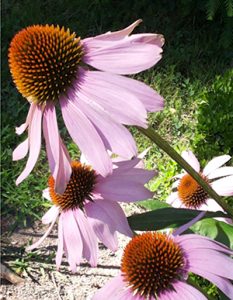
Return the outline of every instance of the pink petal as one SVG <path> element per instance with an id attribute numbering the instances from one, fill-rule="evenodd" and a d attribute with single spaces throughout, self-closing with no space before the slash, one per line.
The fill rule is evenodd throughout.
<path id="1" fill-rule="evenodd" d="M 229 253 L 229 249 L 228 247 L 223 244 L 204 236 L 199 235 L 195 234 L 186 234 L 184 235 L 183 235 L 175 237 L 175 240 L 178 241 L 184 241 L 189 240 L 190 244 L 190 246 L 192 245 L 192 241 L 199 241 L 201 243 L 203 240 L 205 244 L 205 240 L 206 241 L 212 244 L 213 244 L 213 249 L 215 244 L 221 247 L 221 252 L 228 253 Z M 232 251 L 230 250 L 231 251 L 230 253 L 232 253 Z"/>
<path id="2" fill-rule="evenodd" d="M 200 170 L 200 166 L 199 162 L 196 157 L 193 153 L 192 151 L 183 151 L 181 157 L 182 155 L 182 158 L 188 162 L 193 168 L 196 172 L 199 172 Z"/>
<path id="3" fill-rule="evenodd" d="M 208 270 L 202 270 L 196 267 L 192 267 L 192 272 L 196 273 L 196 274 L 205 278 L 214 284 L 225 294 L 230 298 L 228 299 L 233 299 L 233 287 L 232 283 L 228 280 L 212 273 L 208 272 Z"/>
<path id="4" fill-rule="evenodd" d="M 104 111 L 112 117 L 116 122 L 121 123 L 127 125 L 137 125 L 143 127 L 147 127 L 147 113 L 145 108 L 143 104 L 139 98 L 137 93 L 125 88 L 126 83 L 123 84 L 125 78 L 120 76 L 113 75 L 102 72 L 88 71 L 81 69 L 79 75 L 82 79 L 82 84 L 79 84 L 76 93 L 78 99 L 82 99 L 82 101 L 86 101 L 88 105 L 97 109 Z"/>
<path id="5" fill-rule="evenodd" d="M 175 237 L 175 241 L 179 243 L 184 250 L 185 250 L 188 254 L 190 250 L 196 251 L 196 249 L 205 249 L 205 250 L 209 249 L 214 250 L 228 254 L 232 254 L 232 250 L 228 249 L 226 246 L 215 241 L 210 239 L 203 236 L 200 239 L 198 235 L 194 237 L 193 233 L 188 235 L 186 234 L 183 235 Z"/>
<path id="6" fill-rule="evenodd" d="M 173 285 L 177 293 L 177 298 L 171 298 L 174 299 L 180 299 L 197 300 L 207 300 L 207 299 L 203 294 L 193 287 L 184 282 L 180 281 L 178 281 Z M 180 297 L 182 298 L 179 298 Z"/>
<path id="7" fill-rule="evenodd" d="M 116 251 L 118 247 L 118 243 L 116 233 L 115 223 L 113 218 L 95 202 L 94 203 L 88 202 L 85 207 L 86 213 L 90 222 L 91 222 L 93 229 L 99 240 L 107 247 L 113 251 Z"/>
<path id="8" fill-rule="evenodd" d="M 97 170 L 101 175 L 105 176 L 111 172 L 112 168 L 112 164 L 110 158 L 106 152 L 105 147 L 101 139 L 93 125 L 91 123 L 78 107 L 75 106 L 74 103 L 67 98 L 60 101 L 62 113 L 66 126 L 72 138 L 79 147 L 95 170 Z M 96 153 L 93 156 L 93 150 Z"/>
<path id="9" fill-rule="evenodd" d="M 81 210 L 75 208 L 74 212 L 75 218 L 77 223 L 79 227 L 83 242 L 83 255 L 90 263 L 91 267 L 96 267 L 97 265 L 97 259 L 98 245 L 96 236 L 91 226 L 88 221 L 87 217 L 85 216 Z"/>
<path id="10" fill-rule="evenodd" d="M 16 185 L 20 184 L 31 172 L 35 165 L 37 161 L 40 152 L 41 144 L 41 121 L 43 112 L 43 108 L 39 107 L 41 106 L 36 105 L 33 114 L 31 121 L 29 125 L 29 147 L 30 147 L 28 160 L 25 168 L 16 181 Z"/>
<path id="11" fill-rule="evenodd" d="M 63 194 L 69 181 L 72 170 L 71 169 L 70 162 L 71 160 L 69 156 L 67 157 L 64 152 L 58 129 L 56 114 L 55 107 L 52 105 L 47 105 L 44 112 L 43 124 L 43 128 L 46 145 L 46 149 L 50 167 L 51 172 L 55 181 L 55 191 L 60 194 Z"/>
<path id="12" fill-rule="evenodd" d="M 120 40 L 124 38 L 132 32 L 136 26 L 142 22 L 142 20 L 140 19 L 136 21 L 129 26 L 121 30 L 113 32 L 108 32 L 104 34 L 98 35 L 94 37 L 84 39 L 82 42 L 84 46 L 88 47 L 88 49 L 96 49 L 108 46 L 113 41 L 115 41 Z"/>
<path id="13" fill-rule="evenodd" d="M 195 267 L 205 271 L 206 270 L 209 272 L 219 276 L 225 277 L 231 279 L 233 279 L 233 262 L 231 258 L 217 251 L 210 249 L 190 249 L 188 253 L 188 257 L 190 268 Z M 224 268 L 219 268 L 219 266 L 224 266 Z"/>
<path id="14" fill-rule="evenodd" d="M 132 95 L 143 104 L 147 111 L 152 111 L 154 112 L 163 109 L 164 105 L 164 99 L 155 91 L 147 85 L 142 82 L 133 79 L 118 75 L 102 72 L 94 71 L 91 71 L 84 73 L 87 77 L 86 80 L 89 84 L 93 84 L 91 80 L 97 83 L 96 85 L 105 87 L 106 84 L 111 89 L 120 89 L 119 94 L 121 94 L 121 91 L 130 95 Z M 124 101 L 124 106 L 126 110 L 128 106 L 130 106 L 129 111 L 137 103 L 130 103 L 130 101 L 125 101 L 125 98 L 121 99 L 121 101 Z M 120 110 L 119 106 L 117 110 Z M 134 100 L 131 96 L 132 100 Z"/>
<path id="15" fill-rule="evenodd" d="M 130 228 L 126 217 L 124 212 L 119 204 L 113 201 L 107 200 L 95 200 L 95 203 L 100 206 L 101 206 L 104 211 L 111 216 L 114 216 L 113 222 L 114 220 L 116 230 L 121 233 L 127 236 L 132 237 L 133 235 L 131 228 Z"/>
<path id="16" fill-rule="evenodd" d="M 51 201 L 50 193 L 49 192 L 49 188 L 47 188 L 43 190 L 42 195 L 44 198 L 50 201 Z"/>
<path id="17" fill-rule="evenodd" d="M 226 167 L 228 166 L 224 167 L 218 168 L 214 170 L 208 175 L 208 179 L 212 179 L 225 176 L 232 175 L 233 175 L 233 167 Z"/>
<path id="18" fill-rule="evenodd" d="M 18 127 L 15 128 L 16 133 L 17 135 L 21 135 L 26 129 L 28 126 L 28 124 L 26 123 L 24 123 Z"/>
<path id="19" fill-rule="evenodd" d="M 213 212 L 218 211 L 223 211 L 223 209 L 216 201 L 212 199 L 208 199 L 206 202 L 207 207 L 206 210 L 211 211 L 215 211 Z"/>
<path id="20" fill-rule="evenodd" d="M 178 193 L 176 192 L 174 192 L 170 194 L 166 200 L 166 204 L 167 203 L 174 207 L 179 208 L 182 206 L 182 202 L 180 200 L 178 196 Z"/>
<path id="21" fill-rule="evenodd" d="M 200 220 L 206 213 L 206 211 L 201 211 L 195 218 L 191 219 L 192 220 L 188 222 L 178 228 L 174 230 L 172 234 L 174 235 L 172 236 L 177 236 L 183 233 L 184 232 L 194 224 Z"/>
<path id="22" fill-rule="evenodd" d="M 72 210 L 68 210 L 66 211 L 62 211 L 60 218 L 62 218 L 62 224 L 64 232 L 63 231 L 64 236 L 64 240 L 67 248 L 67 259 L 71 268 L 71 270 L 74 274 L 76 271 L 76 265 L 79 265 L 82 257 L 83 245 L 83 244 L 79 229 L 77 224 Z"/>
<path id="23" fill-rule="evenodd" d="M 211 183 L 212 188 L 221 196 L 232 196 L 233 194 L 233 176 L 228 176 L 221 179 L 215 181 Z"/>
<path id="24" fill-rule="evenodd" d="M 114 165 L 115 169 L 116 167 L 120 169 L 123 173 L 123 170 L 127 171 L 133 168 L 141 168 L 141 159 L 137 158 L 139 157 L 134 157 L 133 159 L 129 160 L 122 159 L 121 157 L 117 157 L 112 159 L 114 161 Z M 143 167 L 144 169 L 144 166 Z"/>
<path id="25" fill-rule="evenodd" d="M 138 159 L 139 157 L 143 162 L 143 160 L 145 157 L 149 152 L 149 150 L 153 147 L 151 146 L 149 147 L 148 147 L 138 155 Z M 143 166 L 144 168 L 144 165 Z"/>
<path id="26" fill-rule="evenodd" d="M 59 218 L 58 227 L 58 247 L 56 255 L 56 264 L 58 270 L 60 267 L 63 255 L 64 244 L 64 240 L 63 223 L 62 218 Z"/>
<path id="27" fill-rule="evenodd" d="M 123 157 L 130 158 L 137 154 L 137 150 L 135 142 L 132 136 L 128 130 L 122 125 L 114 121 L 102 108 L 100 109 L 97 107 L 92 107 L 88 105 L 83 102 L 79 102 L 79 107 L 93 124 L 98 132 L 102 136 L 102 140 L 105 141 L 105 147 L 111 149 L 111 151 Z"/>
<path id="28" fill-rule="evenodd" d="M 178 188 L 180 181 L 181 180 L 176 180 L 178 181 L 173 182 L 172 187 L 172 189 L 174 189 Z"/>
<path id="29" fill-rule="evenodd" d="M 33 244 L 27 247 L 26 246 L 26 251 L 30 251 L 34 250 L 34 249 L 39 247 L 39 246 L 47 237 L 50 233 L 56 221 L 57 217 L 57 216 L 54 215 L 54 220 L 52 220 L 52 222 L 50 226 L 43 236 L 36 242 Z"/>
<path id="30" fill-rule="evenodd" d="M 95 192 L 101 194 L 102 198 L 114 201 L 127 202 L 132 202 L 144 200 L 149 199 L 153 197 L 153 193 L 148 190 L 141 184 L 130 180 L 130 177 L 127 181 L 115 180 L 107 180 L 100 185 L 96 185 Z"/>
<path id="31" fill-rule="evenodd" d="M 136 34 L 117 41 L 112 42 L 108 47 L 93 49 L 88 49 L 87 43 L 85 46 L 85 51 L 86 53 L 83 59 L 85 63 L 89 64 L 93 67 L 103 71 L 119 74 L 134 74 L 140 72 L 149 68 L 156 64 L 161 58 L 161 54 L 162 50 L 161 46 L 163 38 L 161 35 L 151 34 Z"/>
<path id="32" fill-rule="evenodd" d="M 45 213 L 45 214 L 42 218 L 42 222 L 43 224 L 47 224 L 51 223 L 54 219 L 58 217 L 59 213 L 59 207 L 58 207 L 54 205 Z"/>
<path id="33" fill-rule="evenodd" d="M 125 289 L 125 284 L 121 275 L 118 275 L 107 282 L 102 288 L 98 290 L 92 298 L 92 300 L 118 300 L 122 298 L 119 298 L 119 294 Z M 131 298 L 127 298 L 130 300 L 134 300 L 134 298 L 133 293 Z"/>
<path id="34" fill-rule="evenodd" d="M 127 170 L 123 170 L 119 168 L 118 169 L 114 169 L 113 172 L 112 176 L 104 179 L 104 181 L 109 183 L 110 181 L 114 182 L 119 180 L 120 181 L 128 180 L 133 181 L 139 183 L 143 185 L 147 183 L 156 175 L 155 171 L 151 170 L 147 170 L 139 168 L 132 168 Z"/>
<path id="35" fill-rule="evenodd" d="M 20 160 L 22 159 L 27 155 L 28 151 L 29 144 L 29 140 L 27 137 L 23 142 L 19 144 L 13 152 L 12 154 L 13 158 L 13 161 Z"/>
<path id="36" fill-rule="evenodd" d="M 212 159 L 205 167 L 203 171 L 203 173 L 206 177 L 208 175 L 213 171 L 220 167 L 232 158 L 228 155 L 221 155 L 223 156 L 219 156 Z"/>
<path id="37" fill-rule="evenodd" d="M 26 129 L 31 122 L 34 112 L 35 108 L 36 108 L 36 104 L 32 103 L 31 103 L 28 113 L 26 120 L 26 122 L 21 125 L 22 126 L 16 127 L 16 134 L 21 135 Z"/>

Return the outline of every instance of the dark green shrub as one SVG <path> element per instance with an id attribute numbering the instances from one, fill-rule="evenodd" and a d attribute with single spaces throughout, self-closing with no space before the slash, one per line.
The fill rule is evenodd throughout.
<path id="1" fill-rule="evenodd" d="M 194 140 L 194 147 L 199 156 L 204 158 L 209 159 L 215 155 L 219 155 L 221 153 L 228 153 L 233 156 L 233 70 L 229 70 L 222 76 L 217 76 L 209 90 L 205 90 L 201 95 L 201 99 L 197 114 L 198 122 L 196 135 L 196 140 Z"/>

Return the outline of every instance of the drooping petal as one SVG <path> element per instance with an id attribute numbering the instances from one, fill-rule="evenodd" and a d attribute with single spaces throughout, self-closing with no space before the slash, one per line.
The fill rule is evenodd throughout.
<path id="1" fill-rule="evenodd" d="M 16 185 L 20 184 L 31 172 L 35 165 L 37 161 L 40 152 L 41 144 L 41 121 L 43 112 L 43 108 L 39 107 L 41 106 L 36 105 L 34 110 L 33 115 L 31 118 L 31 122 L 29 125 L 29 155 L 27 163 L 25 168 L 16 181 Z"/>
<path id="2" fill-rule="evenodd" d="M 206 202 L 207 208 L 205 208 L 209 211 L 223 211 L 223 209 L 216 201 L 212 199 L 208 199 Z"/>
<path id="3" fill-rule="evenodd" d="M 211 273 L 207 270 L 202 270 L 197 267 L 192 267 L 190 271 L 197 273 L 196 274 L 205 278 L 214 284 L 226 295 L 231 299 L 233 298 L 233 286 L 231 282 L 227 279 L 212 273 Z"/>
<path id="4" fill-rule="evenodd" d="M 77 82 L 78 86 L 76 93 L 78 99 L 84 100 L 84 95 L 88 100 L 89 106 L 104 110 L 107 113 L 117 122 L 127 125 L 137 125 L 143 127 L 147 127 L 147 113 L 145 107 L 138 97 L 136 91 L 134 94 L 131 90 L 127 90 L 122 83 L 125 79 L 124 77 L 118 76 L 113 75 L 101 72 L 89 71 L 82 69 L 80 69 L 79 75 L 82 79 L 81 84 Z M 108 80 L 108 76 L 111 77 L 113 76 L 112 80 Z"/>
<path id="5" fill-rule="evenodd" d="M 75 218 L 77 223 L 79 227 L 83 242 L 83 255 L 90 263 L 91 267 L 96 267 L 97 265 L 97 259 L 98 245 L 96 236 L 91 226 L 88 221 L 87 217 L 85 216 L 81 210 L 75 208 L 74 212 Z"/>
<path id="6" fill-rule="evenodd" d="M 232 196 L 233 194 L 233 176 L 228 176 L 221 179 L 215 181 L 211 183 L 212 188 L 221 196 Z"/>
<path id="7" fill-rule="evenodd" d="M 225 176 L 232 175 L 233 175 L 233 167 L 220 167 L 222 168 L 218 168 L 214 170 L 210 173 L 209 172 L 208 179 L 212 179 Z"/>
<path id="8" fill-rule="evenodd" d="M 51 223 L 54 219 L 55 218 L 57 218 L 59 214 L 59 207 L 54 205 L 45 213 L 45 214 L 42 218 L 42 222 L 43 224 L 47 224 Z"/>
<path id="9" fill-rule="evenodd" d="M 190 268 L 192 268 L 192 266 L 197 267 L 201 270 L 208 270 L 208 272 L 221 276 L 226 278 L 233 279 L 233 264 L 232 259 L 224 254 L 220 253 L 217 251 L 210 249 L 207 250 L 203 249 L 192 249 L 194 250 L 189 250 L 188 255 Z M 224 268 L 219 268 L 219 266 L 224 266 Z"/>
<path id="10" fill-rule="evenodd" d="M 111 178 L 109 178 L 109 181 L 107 178 L 103 180 L 108 182 L 112 181 L 117 181 L 122 180 L 120 181 L 128 180 L 133 181 L 139 183 L 143 185 L 147 183 L 156 175 L 155 171 L 151 170 L 147 170 L 140 168 L 136 168 L 126 169 L 122 170 L 121 168 L 116 168 L 118 169 L 114 169 Z"/>
<path id="11" fill-rule="evenodd" d="M 184 232 L 203 217 L 206 213 L 206 211 L 201 211 L 195 218 L 191 219 L 192 220 L 188 222 L 174 230 L 172 234 L 174 235 L 172 236 L 176 236 L 182 234 Z"/>
<path id="12" fill-rule="evenodd" d="M 94 127 L 91 123 L 78 107 L 75 106 L 73 102 L 68 99 L 63 98 L 60 102 L 63 117 L 68 130 L 72 138 L 79 147 L 95 170 L 97 170 L 101 175 L 105 176 L 112 172 L 112 164 L 110 158 L 106 152 L 104 144 L 99 135 Z M 95 145 L 91 148 L 90 145 Z M 94 151 L 95 155 L 92 155 Z"/>
<path id="13" fill-rule="evenodd" d="M 58 216 L 54 215 L 54 220 L 52 220 L 51 224 L 48 229 L 45 233 L 38 241 L 31 245 L 27 247 L 26 246 L 26 251 L 31 251 L 36 248 L 38 248 L 41 243 L 45 240 L 50 233 L 56 221 L 57 217 Z"/>
<path id="14" fill-rule="evenodd" d="M 156 64 L 161 58 L 162 49 L 161 46 L 164 40 L 162 35 L 152 34 L 135 34 L 137 35 L 132 35 L 120 40 L 112 42 L 109 46 L 102 48 L 92 49 L 88 49 L 88 45 L 86 42 L 85 49 L 85 54 L 83 58 L 83 61 L 88 64 L 97 69 L 111 73 L 122 74 L 134 74 L 140 72 L 149 68 Z"/>
<path id="15" fill-rule="evenodd" d="M 61 143 L 60 135 L 59 134 L 56 115 L 55 108 L 53 105 L 47 105 L 44 112 L 43 124 L 43 128 L 46 145 L 46 149 L 49 163 L 51 172 L 55 181 L 55 191 L 60 194 L 63 194 L 68 183 L 70 178 L 71 172 L 71 168 L 70 164 L 71 160 L 70 157 L 64 154 L 63 147 Z"/>
<path id="16" fill-rule="evenodd" d="M 50 193 L 49 192 L 49 188 L 47 188 L 43 190 L 42 195 L 44 198 L 50 201 L 51 201 Z"/>
<path id="17" fill-rule="evenodd" d="M 62 218 L 59 218 L 58 227 L 58 246 L 56 256 L 56 263 L 57 269 L 59 269 L 61 264 L 62 259 L 64 250 L 64 240 L 63 223 Z"/>
<path id="18" fill-rule="evenodd" d="M 208 163 L 205 167 L 203 171 L 203 173 L 206 177 L 207 176 L 213 171 L 220 167 L 232 158 L 228 155 L 221 155 L 223 156 L 219 156 L 214 158 L 209 162 Z"/>
<path id="19" fill-rule="evenodd" d="M 125 288 L 125 284 L 121 275 L 118 275 L 107 282 L 102 288 L 98 290 L 92 298 L 92 300 L 114 300 L 112 299 L 117 300 L 121 299 L 119 296 Z M 134 300 L 134 297 L 132 293 L 132 297 L 128 299 L 130 300 Z"/>
<path id="20" fill-rule="evenodd" d="M 113 251 L 116 251 L 118 247 L 118 244 L 116 232 L 115 223 L 112 217 L 100 206 L 95 202 L 91 203 L 91 202 L 87 203 L 85 207 L 86 213 L 90 222 L 91 222 L 93 228 L 99 240 L 107 247 Z"/>
<path id="21" fill-rule="evenodd" d="M 36 105 L 37 104 L 31 103 L 30 106 L 26 120 L 27 121 L 18 127 L 16 127 L 16 134 L 21 135 L 26 129 L 31 122 L 34 112 Z"/>
<path id="22" fill-rule="evenodd" d="M 228 254 L 233 254 L 232 250 L 228 249 L 226 246 L 208 238 L 203 236 L 198 236 L 194 238 L 194 236 L 193 234 L 187 235 L 189 234 L 186 234 L 178 236 L 175 239 L 188 254 L 191 250 L 195 251 L 197 249 L 209 249 L 222 252 Z"/>
<path id="23" fill-rule="evenodd" d="M 177 242 L 178 241 L 189 241 L 190 245 L 191 248 L 192 246 L 192 241 L 196 241 L 194 240 L 201 241 L 207 241 L 211 243 L 212 244 L 217 244 L 223 250 L 217 250 L 225 253 L 229 253 L 229 248 L 223 244 L 209 238 L 208 237 L 195 234 L 186 234 L 184 235 L 178 236 L 175 238 Z M 232 253 L 231 249 L 230 251 L 230 255 Z"/>
<path id="24" fill-rule="evenodd" d="M 130 158 L 137 154 L 137 150 L 135 142 L 130 132 L 122 125 L 114 121 L 104 110 L 97 107 L 91 107 L 84 102 L 80 102 L 79 105 L 80 108 L 85 114 L 95 127 L 99 133 L 105 143 L 105 147 L 110 149 L 112 152 L 117 154 L 123 157 Z"/>
<path id="25" fill-rule="evenodd" d="M 151 192 L 147 189 L 141 184 L 130 180 L 130 178 L 126 181 L 115 180 L 111 180 L 111 178 L 108 179 L 110 180 L 107 180 L 100 185 L 96 184 L 95 192 L 101 194 L 101 198 L 108 199 L 113 201 L 128 202 L 132 202 L 149 199 L 153 197 L 153 193 Z"/>
<path id="26" fill-rule="evenodd" d="M 29 146 L 29 140 L 27 137 L 25 140 L 16 147 L 12 154 L 13 161 L 20 160 L 22 159 L 27 155 Z"/>
<path id="27" fill-rule="evenodd" d="M 110 43 L 114 41 L 117 41 L 124 38 L 132 32 L 136 26 L 142 22 L 141 18 L 127 27 L 122 30 L 117 31 L 113 32 L 110 31 L 103 34 L 98 35 L 94 37 L 87 38 L 83 40 L 82 41 L 83 45 L 88 47 L 88 49 L 95 49 L 102 48 L 108 46 L 109 46 Z"/>
<path id="28" fill-rule="evenodd" d="M 196 157 L 193 153 L 192 151 L 183 151 L 181 156 L 191 165 L 196 172 L 199 172 L 200 170 L 200 164 Z"/>
<path id="29" fill-rule="evenodd" d="M 173 191 L 175 188 L 176 190 L 179 185 L 180 181 L 181 180 L 175 180 L 177 181 L 173 182 L 172 187 Z"/>
<path id="30" fill-rule="evenodd" d="M 88 84 L 90 90 L 94 84 L 100 88 L 112 90 L 114 87 L 118 90 L 120 95 L 124 92 L 125 96 L 131 95 L 130 99 L 124 97 L 118 100 L 121 102 L 119 104 L 124 101 L 124 107 L 131 113 L 132 107 L 134 112 L 137 108 L 134 104 L 138 105 L 135 99 L 139 100 L 143 105 L 147 111 L 152 111 L 154 112 L 163 109 L 164 105 L 164 99 L 154 90 L 147 85 L 142 82 L 133 79 L 118 75 L 109 73 L 94 71 L 81 71 L 84 76 L 85 84 Z M 114 105 L 119 113 L 120 115 L 120 109 L 117 105 L 112 99 L 109 99 L 110 104 Z M 106 105 L 109 103 L 105 100 Z M 109 110 L 113 112 L 113 109 Z M 132 94 L 134 97 L 133 99 Z"/>
<path id="31" fill-rule="evenodd" d="M 82 240 L 78 226 L 75 220 L 75 218 L 72 210 L 68 210 L 66 211 L 62 211 L 60 218 L 62 218 L 62 222 L 64 238 L 67 249 L 67 259 L 71 268 L 71 270 L 74 274 L 76 271 L 76 265 L 79 265 L 81 261 L 83 249 L 83 245 Z"/>
<path id="32" fill-rule="evenodd" d="M 182 203 L 179 198 L 178 195 L 178 193 L 176 192 L 174 192 L 170 194 L 166 200 L 167 203 L 174 207 L 178 208 L 183 207 Z"/>
<path id="33" fill-rule="evenodd" d="M 180 281 L 178 281 L 173 285 L 177 293 L 177 300 L 180 299 L 197 300 L 207 300 L 207 298 L 199 291 L 190 285 L 187 284 L 187 283 Z M 174 299 L 176 298 L 171 298 Z"/>
<path id="34" fill-rule="evenodd" d="M 132 237 L 133 235 L 131 228 L 130 228 L 126 217 L 124 212 L 118 203 L 108 200 L 95 200 L 95 203 L 102 207 L 103 211 L 104 209 L 108 215 L 113 216 L 114 216 L 113 221 L 114 221 L 116 230 L 121 233 L 127 236 Z"/>

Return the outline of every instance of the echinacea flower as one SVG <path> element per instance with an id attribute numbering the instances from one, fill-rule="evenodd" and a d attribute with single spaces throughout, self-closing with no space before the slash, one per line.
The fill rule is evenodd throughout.
<path id="1" fill-rule="evenodd" d="M 166 235 L 160 232 L 147 232 L 136 236 L 126 245 L 123 255 L 121 265 L 121 271 L 119 275 L 112 279 L 93 296 L 92 300 L 144 300 L 142 299 L 177 300 L 183 299 L 192 300 L 202 300 L 207 299 L 202 293 L 187 282 L 189 272 L 194 273 L 208 280 L 213 283 L 231 299 L 233 298 L 233 286 L 230 280 L 233 280 L 233 262 L 230 256 L 233 252 L 224 245 L 205 237 L 194 234 L 187 234 L 179 236 Z"/>
<path id="2" fill-rule="evenodd" d="M 63 194 L 59 194 L 55 192 L 54 179 L 51 175 L 48 181 L 49 188 L 43 195 L 52 201 L 53 205 L 43 217 L 41 221 L 45 224 L 52 223 L 42 238 L 33 245 L 28 247 L 27 250 L 31 250 L 38 247 L 48 235 L 52 229 L 59 216 L 58 233 L 58 248 L 56 258 L 56 264 L 59 269 L 64 252 L 72 271 L 76 272 L 76 266 L 80 264 L 82 257 L 86 258 L 92 266 L 96 266 L 97 262 L 97 238 L 107 247 L 113 251 L 117 251 L 118 245 L 116 231 L 128 236 L 132 236 L 132 232 L 129 226 L 125 215 L 118 202 L 132 202 L 150 198 L 153 194 L 143 186 L 155 175 L 154 171 L 143 170 L 140 158 L 129 160 L 114 162 L 113 172 L 106 177 L 100 175 L 88 165 L 75 161 L 71 162 L 72 172 L 70 180 Z"/>
<path id="3" fill-rule="evenodd" d="M 174 207 L 180 208 L 180 207 L 184 208 L 197 209 L 209 211 L 223 211 L 222 207 L 213 199 L 209 198 L 208 194 L 204 190 L 192 177 L 192 176 L 185 172 L 184 172 L 174 177 L 179 178 L 173 183 L 173 188 L 177 188 L 177 191 L 171 193 L 166 202 L 170 204 Z M 209 183 L 212 188 L 221 196 L 233 196 L 233 167 L 227 166 L 222 166 L 232 158 L 228 155 L 224 155 L 213 158 L 205 167 L 202 172 L 200 169 L 200 164 L 195 155 L 190 151 L 182 151 L 182 157 L 193 167 L 195 171 L 199 173 L 205 181 Z"/>
<path id="4" fill-rule="evenodd" d="M 73 33 L 58 26 L 42 25 L 30 26 L 16 34 L 11 43 L 9 50 L 9 63 L 12 76 L 18 90 L 30 103 L 30 109 L 25 123 L 15 130 L 20 135 L 28 128 L 28 138 L 13 151 L 13 160 L 23 159 L 29 151 L 29 157 L 25 168 L 18 178 L 16 184 L 22 182 L 31 172 L 38 158 L 41 144 L 41 124 L 43 118 L 43 130 L 46 143 L 46 149 L 51 171 L 54 178 L 57 192 L 63 193 L 72 171 L 68 167 L 68 162 L 64 157 L 64 147 L 60 138 L 57 124 L 55 106 L 59 104 L 65 124 L 71 137 L 85 155 L 92 166 L 103 176 L 112 172 L 112 163 L 106 150 L 110 151 L 128 159 L 136 155 L 137 150 L 133 137 L 123 125 L 135 125 L 147 128 L 147 112 L 154 112 L 163 109 L 163 98 L 151 88 L 139 81 L 122 76 L 128 74 L 134 74 L 152 67 L 160 60 L 164 39 L 162 35 L 156 34 L 130 34 L 142 20 L 138 20 L 125 29 L 114 32 L 110 32 L 82 40 Z"/>

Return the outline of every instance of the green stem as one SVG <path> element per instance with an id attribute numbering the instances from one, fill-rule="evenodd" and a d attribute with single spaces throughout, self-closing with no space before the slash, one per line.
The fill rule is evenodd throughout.
<path id="1" fill-rule="evenodd" d="M 228 213 L 231 218 L 233 218 L 233 209 L 230 207 L 228 205 L 211 187 L 208 183 L 204 181 L 202 177 L 180 156 L 161 136 L 152 129 L 150 128 L 145 129 L 140 127 L 135 127 L 146 136 L 152 140 L 156 145 L 164 151 L 174 160 L 185 170 L 196 180 L 209 195 L 212 198 Z"/>

